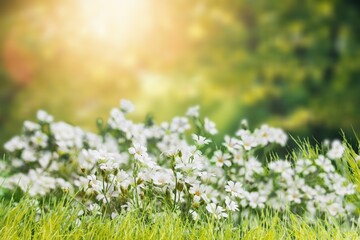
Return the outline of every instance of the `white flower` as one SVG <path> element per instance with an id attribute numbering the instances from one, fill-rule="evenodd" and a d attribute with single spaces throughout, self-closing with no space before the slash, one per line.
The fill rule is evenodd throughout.
<path id="1" fill-rule="evenodd" d="M 12 167 L 18 168 L 24 166 L 25 164 L 23 160 L 16 158 L 14 158 L 11 163 Z"/>
<path id="2" fill-rule="evenodd" d="M 246 119 L 242 119 L 240 123 L 241 126 L 245 128 L 248 128 L 249 127 L 248 120 Z"/>
<path id="3" fill-rule="evenodd" d="M 265 146 L 266 145 L 270 142 L 272 132 L 270 127 L 267 125 L 262 125 L 260 129 L 256 129 L 254 132 L 254 135 L 257 140 L 258 144 L 261 145 Z"/>
<path id="4" fill-rule="evenodd" d="M 332 216 L 336 216 L 336 215 L 344 213 L 345 210 L 344 209 L 340 203 L 336 202 L 334 203 L 333 203 L 327 206 L 328 213 L 329 212 Z"/>
<path id="5" fill-rule="evenodd" d="M 261 164 L 256 158 L 252 157 L 245 163 L 245 167 L 246 173 L 247 174 L 251 175 L 253 172 L 260 174 L 263 172 L 262 164 Z"/>
<path id="6" fill-rule="evenodd" d="M 216 166 L 221 167 L 224 165 L 229 166 L 227 167 L 231 166 L 231 161 L 229 159 L 232 157 L 229 154 L 225 153 L 224 153 L 220 150 L 216 150 L 213 157 L 214 162 L 215 160 Z"/>
<path id="7" fill-rule="evenodd" d="M 216 124 L 207 118 L 205 118 L 204 123 L 204 125 L 205 131 L 212 135 L 214 135 L 218 133 L 218 130 L 216 128 Z"/>
<path id="8" fill-rule="evenodd" d="M 204 196 L 202 197 L 206 203 L 209 203 L 210 201 L 216 203 L 218 203 L 219 195 L 220 194 L 217 190 L 212 187 L 208 185 L 207 185 L 203 188 L 205 188 Z"/>
<path id="9" fill-rule="evenodd" d="M 241 138 L 251 135 L 250 131 L 249 130 L 241 129 L 237 131 L 235 135 Z"/>
<path id="10" fill-rule="evenodd" d="M 118 183 L 119 183 L 122 188 L 127 189 L 128 187 L 132 182 L 131 178 L 130 177 L 125 171 L 121 169 L 116 176 L 116 179 Z"/>
<path id="11" fill-rule="evenodd" d="M 120 109 L 125 113 L 129 113 L 134 111 L 135 109 L 135 107 L 131 101 L 125 99 L 121 99 L 120 102 Z"/>
<path id="12" fill-rule="evenodd" d="M 174 117 L 172 121 L 170 127 L 170 128 L 172 132 L 183 133 L 191 127 L 187 118 L 183 117 Z"/>
<path id="13" fill-rule="evenodd" d="M 317 208 L 316 210 L 315 203 L 313 201 L 309 201 L 308 203 L 307 201 L 306 208 L 309 212 L 311 215 L 315 215 Z"/>
<path id="14" fill-rule="evenodd" d="M 120 107 L 112 110 L 107 125 L 105 135 L 86 132 L 78 127 L 62 122 L 53 122 L 53 117 L 40 110 L 38 114 L 39 123 L 25 121 L 23 133 L 5 144 L 5 148 L 9 153 L 9 160 L 0 165 L 0 169 L 7 171 L 7 167 L 14 168 L 14 174 L 5 179 L 0 177 L 4 187 L 12 189 L 19 188 L 31 196 L 43 196 L 56 189 L 63 188 L 73 192 L 83 190 L 87 205 L 100 201 L 101 205 L 111 202 L 109 214 L 112 218 L 116 217 L 115 209 L 129 211 L 137 207 L 134 197 L 148 198 L 153 197 L 156 204 L 161 204 L 162 197 L 174 198 L 176 189 L 176 208 L 188 203 L 190 208 L 188 213 L 195 219 L 200 218 L 197 211 L 204 208 L 217 219 L 227 217 L 226 213 L 238 211 L 240 206 L 243 210 L 234 217 L 250 215 L 257 209 L 267 206 L 280 211 L 287 209 L 291 210 L 299 204 L 311 214 L 328 212 L 329 217 L 350 214 L 355 210 L 348 195 L 356 193 L 356 186 L 336 171 L 335 166 L 331 161 L 343 156 L 347 146 L 337 140 L 329 144 L 327 154 L 313 159 L 300 159 L 278 160 L 266 163 L 257 159 L 257 149 L 261 150 L 270 143 L 286 144 L 287 136 L 282 130 L 264 125 L 252 132 L 245 128 L 237 131 L 237 137 L 225 136 L 223 143 L 217 147 L 200 148 L 212 141 L 206 137 L 218 133 L 215 123 L 205 118 L 203 136 L 192 134 L 193 141 L 188 142 L 188 136 L 183 133 L 191 127 L 190 118 L 199 118 L 199 106 L 191 107 L 187 112 L 187 117 L 176 117 L 169 123 L 155 124 L 150 127 L 143 123 L 136 123 L 126 118 L 126 113 L 133 111 L 134 107 L 130 101 L 121 100 Z M 62 171 L 78 165 L 88 177 L 83 177 L 80 171 Z M 93 205 L 98 214 L 106 210 L 98 205 Z M 49 129 L 44 128 L 43 123 L 49 123 Z M 52 143 L 54 147 L 49 148 L 48 143 Z M 127 152 L 123 150 L 125 146 L 129 147 Z M 134 184 L 138 191 L 135 195 Z M 138 203 L 143 207 L 144 201 Z"/>
<path id="15" fill-rule="evenodd" d="M 174 183 L 172 174 L 169 172 L 159 172 L 161 171 L 157 172 L 152 177 L 152 179 L 155 185 L 162 186 L 166 185 L 167 184 L 172 184 Z"/>
<path id="16" fill-rule="evenodd" d="M 326 158 L 322 155 L 319 155 L 317 159 L 316 158 L 315 163 L 319 166 L 324 169 L 324 171 L 329 173 L 330 172 L 334 172 L 335 170 L 334 166 L 332 165 L 330 160 Z"/>
<path id="17" fill-rule="evenodd" d="M 100 212 L 101 208 L 98 204 L 94 203 L 92 204 L 90 204 L 87 208 L 89 211 L 93 213 L 98 215 L 102 213 Z"/>
<path id="18" fill-rule="evenodd" d="M 238 197 L 242 195 L 244 191 L 242 187 L 242 184 L 239 182 L 228 181 L 226 186 L 225 187 L 225 191 L 231 193 L 232 196 Z"/>
<path id="19" fill-rule="evenodd" d="M 232 138 L 226 135 L 224 139 L 224 141 L 223 145 L 227 148 L 229 152 L 233 153 L 237 151 L 239 149 L 241 149 L 242 142 L 239 140 L 235 138 Z"/>
<path id="20" fill-rule="evenodd" d="M 291 168 L 291 166 L 289 162 L 281 160 L 276 160 L 278 161 L 274 161 L 270 163 L 269 164 L 268 166 L 270 170 L 272 170 L 277 173 L 281 173 L 290 168 Z"/>
<path id="21" fill-rule="evenodd" d="M 196 106 L 190 107 L 187 111 L 186 116 L 191 117 L 198 118 L 199 116 L 199 110 L 200 108 L 197 104 Z"/>
<path id="22" fill-rule="evenodd" d="M 142 161 L 145 156 L 147 156 L 147 148 L 142 145 L 138 143 L 133 143 L 133 147 L 130 147 L 129 149 L 129 153 L 132 155 L 134 155 L 134 158 L 137 160 Z"/>
<path id="23" fill-rule="evenodd" d="M 37 113 L 37 119 L 42 122 L 46 123 L 50 123 L 53 122 L 53 118 L 54 120 L 53 116 L 49 115 L 46 111 L 42 110 L 39 110 Z"/>
<path id="24" fill-rule="evenodd" d="M 242 145 L 244 148 L 244 149 L 248 151 L 257 146 L 257 140 L 254 136 L 250 135 L 243 135 L 242 138 Z"/>
<path id="25" fill-rule="evenodd" d="M 41 169 L 31 169 L 28 174 L 27 176 L 28 178 L 24 185 L 28 191 L 29 195 L 32 196 L 40 195 L 43 196 L 50 191 L 56 188 L 56 179 L 43 172 Z"/>
<path id="26" fill-rule="evenodd" d="M 205 193 L 206 189 L 203 185 L 198 184 L 194 184 L 190 187 L 189 192 L 190 194 L 194 195 L 194 199 L 195 201 L 199 201 L 200 199 L 205 197 Z"/>
<path id="27" fill-rule="evenodd" d="M 20 150 L 24 148 L 26 145 L 23 138 L 19 137 L 20 136 L 16 136 L 12 138 L 12 139 L 5 143 L 4 148 L 7 151 L 11 152 L 15 152 L 16 150 Z"/>
<path id="28" fill-rule="evenodd" d="M 312 199 L 317 195 L 317 191 L 311 187 L 307 185 L 305 185 L 301 187 L 301 189 L 303 192 L 306 198 L 311 199 Z"/>
<path id="29" fill-rule="evenodd" d="M 301 198 L 302 196 L 297 188 L 289 188 L 287 191 L 287 199 L 288 201 L 298 203 L 298 204 L 301 203 Z"/>
<path id="30" fill-rule="evenodd" d="M 201 146 L 206 145 L 212 142 L 211 141 L 211 140 L 199 135 L 193 134 L 192 133 L 192 138 L 196 143 L 197 146 Z"/>
<path id="31" fill-rule="evenodd" d="M 112 172 L 119 167 L 119 163 L 117 162 L 113 159 L 106 159 L 104 160 L 100 160 L 99 163 L 99 168 L 104 171 L 109 173 Z"/>
<path id="32" fill-rule="evenodd" d="M 34 135 L 30 138 L 31 142 L 37 146 L 39 146 L 45 148 L 47 146 L 48 136 L 45 134 L 39 131 L 36 131 Z"/>
<path id="33" fill-rule="evenodd" d="M 329 148 L 330 146 L 330 140 L 329 139 L 325 139 L 322 144 L 324 145 L 322 146 Z"/>
<path id="34" fill-rule="evenodd" d="M 311 173 L 316 172 L 317 169 L 316 166 L 314 166 L 310 160 L 306 159 L 300 159 L 296 161 L 296 164 L 295 169 L 297 173 L 304 173 L 302 174 L 307 175 Z"/>
<path id="35" fill-rule="evenodd" d="M 24 124 L 24 130 L 32 132 L 33 131 L 41 130 L 39 129 L 41 128 L 39 124 L 29 121 L 25 121 Z"/>
<path id="36" fill-rule="evenodd" d="M 281 129 L 278 129 L 274 128 L 272 129 L 273 133 L 274 142 L 275 142 L 281 145 L 281 146 L 285 146 L 288 138 L 285 132 Z"/>
<path id="37" fill-rule="evenodd" d="M 199 216 L 197 212 L 193 210 L 190 210 L 189 212 L 191 215 L 194 221 L 198 221 L 199 220 Z"/>
<path id="38" fill-rule="evenodd" d="M 283 173 L 282 171 L 281 176 L 287 183 L 288 184 L 293 184 L 293 178 L 294 172 L 293 168 L 290 168 L 286 169 Z"/>
<path id="39" fill-rule="evenodd" d="M 85 212 L 83 210 L 79 210 L 77 214 L 77 216 L 81 216 L 84 215 Z"/>
<path id="40" fill-rule="evenodd" d="M 116 219 L 114 218 L 118 217 L 119 214 L 116 212 L 112 212 L 110 217 L 112 218 L 110 219 Z"/>
<path id="41" fill-rule="evenodd" d="M 270 195 L 273 190 L 274 186 L 272 181 L 268 181 L 267 183 L 261 182 L 258 184 L 258 191 L 261 196 L 266 196 L 266 197 Z"/>
<path id="42" fill-rule="evenodd" d="M 70 183 L 66 181 L 62 178 L 56 178 L 56 184 L 62 189 L 68 191 L 72 191 L 73 189 L 73 185 Z"/>
<path id="43" fill-rule="evenodd" d="M 305 179 L 301 177 L 300 177 L 297 175 L 296 174 L 292 180 L 294 181 L 291 182 L 291 186 L 295 188 L 301 189 L 304 185 L 305 187 Z"/>
<path id="44" fill-rule="evenodd" d="M 276 193 L 276 197 L 274 197 L 268 200 L 267 203 L 270 206 L 276 210 L 285 210 L 287 206 L 286 197 L 286 195 L 284 191 L 282 190 L 277 190 Z"/>
<path id="45" fill-rule="evenodd" d="M 213 215 L 215 219 L 227 218 L 228 216 L 224 211 L 224 209 L 220 206 L 218 206 L 214 203 L 209 203 L 208 205 L 207 203 L 206 209 L 209 213 Z"/>
<path id="46" fill-rule="evenodd" d="M 75 148 L 79 149 L 83 147 L 83 144 L 84 132 L 78 127 L 71 126 L 71 125 L 64 122 L 58 122 L 50 124 L 51 133 L 52 132 L 55 138 L 56 142 L 59 151 L 67 153 L 74 149 Z"/>
<path id="47" fill-rule="evenodd" d="M 35 162 L 37 159 L 35 150 L 31 148 L 27 148 L 25 149 L 24 149 L 21 155 L 21 158 L 26 162 Z"/>
<path id="48" fill-rule="evenodd" d="M 75 220 L 75 224 L 77 227 L 81 226 L 82 222 L 82 220 L 78 218 Z"/>
<path id="49" fill-rule="evenodd" d="M 341 196 L 350 195 L 355 193 L 355 185 L 351 184 L 349 184 L 346 186 L 345 186 L 343 181 L 339 181 L 334 183 L 333 187 L 336 193 L 337 194 Z"/>
<path id="50" fill-rule="evenodd" d="M 257 208 L 263 208 L 265 207 L 266 197 L 262 196 L 257 192 L 252 192 L 247 194 L 247 199 L 249 202 L 250 207 L 254 209 Z"/>
<path id="51" fill-rule="evenodd" d="M 93 188 L 95 189 L 93 190 L 97 190 L 101 191 L 99 190 L 103 187 L 101 187 L 101 182 L 98 180 L 97 179 L 96 175 L 92 174 L 93 175 L 88 175 L 87 177 L 88 181 L 88 185 Z M 97 187 L 99 187 L 100 185 L 100 188 Z"/>
<path id="52" fill-rule="evenodd" d="M 228 197 L 225 197 L 226 210 L 234 212 L 239 210 L 238 207 L 237 203 L 233 201 Z"/>
<path id="53" fill-rule="evenodd" d="M 103 191 L 97 193 L 99 194 L 96 197 L 96 198 L 98 201 L 102 201 L 104 203 L 110 202 L 112 199 L 112 198 L 116 197 L 115 198 L 119 196 L 119 192 L 115 191 L 114 186 L 115 185 L 111 184 L 105 182 Z M 103 192 L 106 191 L 105 193 Z"/>
<path id="54" fill-rule="evenodd" d="M 241 166 L 244 165 L 245 162 L 244 161 L 243 150 L 241 149 L 236 150 L 233 154 L 233 162 L 236 163 L 236 164 Z"/>
<path id="55" fill-rule="evenodd" d="M 52 157 L 52 156 L 51 152 L 47 152 L 43 153 L 42 157 L 41 155 L 38 161 L 41 166 L 43 169 L 47 168 L 49 164 Z"/>
<path id="56" fill-rule="evenodd" d="M 345 148 L 339 140 L 334 140 L 331 145 L 331 149 L 330 150 L 327 154 L 327 158 L 328 157 L 331 159 L 338 159 L 342 157 L 345 151 Z"/>
<path id="57" fill-rule="evenodd" d="M 114 129 L 118 129 L 124 132 L 127 132 L 128 129 L 131 124 L 125 117 L 124 112 L 121 111 L 117 108 L 113 108 L 110 113 L 110 117 L 108 121 L 109 126 Z"/>
<path id="58" fill-rule="evenodd" d="M 98 159 L 98 155 L 96 150 L 92 150 L 90 149 L 88 150 L 82 149 L 78 157 L 78 162 L 80 169 L 86 169 L 88 170 L 92 169 L 95 165 Z"/>

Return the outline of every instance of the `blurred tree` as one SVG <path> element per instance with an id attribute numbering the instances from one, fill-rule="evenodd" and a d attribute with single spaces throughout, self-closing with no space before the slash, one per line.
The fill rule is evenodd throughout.
<path id="1" fill-rule="evenodd" d="M 188 58 L 188 70 L 202 73 L 218 87 L 224 89 L 224 94 L 236 94 L 238 107 L 243 110 L 235 122 L 245 116 L 254 123 L 268 122 L 280 125 L 297 134 L 310 134 L 320 139 L 327 137 L 339 136 L 339 127 L 349 132 L 354 128 L 359 131 L 360 110 L 357 105 L 360 101 L 360 83 L 359 79 L 360 67 L 360 31 L 358 20 L 360 13 L 360 2 L 334 0 L 324 1 L 288 1 L 284 2 L 274 1 L 247 1 L 223 1 L 219 2 L 197 1 L 201 6 L 195 6 L 196 11 L 200 12 L 193 24 L 201 26 L 206 33 L 206 38 L 194 38 L 197 51 Z"/>
<path id="2" fill-rule="evenodd" d="M 339 137 L 339 129 L 360 131 L 360 93 L 360 26 L 357 21 L 360 14 L 360 2 L 348 0 L 294 0 L 278 2 L 274 0 L 260 1 L 240 0 L 236 1 L 182 0 L 176 1 L 154 0 L 151 10 L 151 20 L 143 16 L 150 27 L 141 38 L 131 41 L 125 47 L 118 41 L 81 35 L 85 28 L 78 21 L 66 19 L 78 15 L 77 9 L 59 7 L 57 1 L 29 0 L 1 1 L 0 6 L 1 20 L 0 42 L 3 47 L 0 76 L 1 90 L 1 110 L 0 125 L 9 126 L 34 115 L 36 108 L 45 108 L 59 118 L 86 126 L 95 126 L 93 120 L 97 115 L 106 116 L 109 107 L 115 105 L 119 97 L 129 97 L 141 106 L 138 119 L 148 111 L 155 108 L 154 117 L 161 120 L 183 113 L 189 104 L 201 104 L 203 112 L 216 120 L 222 132 L 233 132 L 244 117 L 255 126 L 265 122 L 283 127 L 294 135 L 313 136 L 319 139 Z M 20 14 L 20 9 L 27 9 L 32 5 L 40 6 L 30 13 Z M 28 84 L 19 86 L 15 79 L 32 79 Z M 10 69 L 23 69 L 22 75 Z M 70 1 L 64 1 L 59 6 L 66 6 Z M 14 130 L 5 130 L 12 134 Z"/>

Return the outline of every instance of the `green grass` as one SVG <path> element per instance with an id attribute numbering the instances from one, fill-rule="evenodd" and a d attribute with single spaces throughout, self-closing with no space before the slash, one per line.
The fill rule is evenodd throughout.
<path id="1" fill-rule="evenodd" d="M 219 222 L 212 219 L 200 222 L 188 222 L 170 213 L 166 213 L 149 219 L 149 215 L 132 212 L 121 215 L 113 220 L 99 216 L 91 215 L 84 217 L 81 223 L 77 224 L 78 213 L 80 207 L 74 207 L 72 203 L 64 200 L 50 201 L 41 207 L 32 206 L 31 200 L 24 198 L 16 205 L 12 202 L 1 202 L 0 207 L 0 239 L 207 239 L 313 239 L 360 239 L 360 227 L 343 224 L 339 221 L 333 221 L 317 220 L 312 224 L 290 213 L 281 218 L 274 214 L 265 213 L 261 216 L 250 219 L 243 219 L 238 226 L 234 226 L 229 222 Z"/>

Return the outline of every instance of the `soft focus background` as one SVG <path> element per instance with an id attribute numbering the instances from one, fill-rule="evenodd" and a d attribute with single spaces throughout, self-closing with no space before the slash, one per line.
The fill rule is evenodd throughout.
<path id="1" fill-rule="evenodd" d="M 199 104 L 202 108 L 201 112 L 216 121 L 222 134 L 234 132 L 242 118 L 247 118 L 253 127 L 266 123 L 282 127 L 293 135 L 319 139 L 341 137 L 340 129 L 351 135 L 353 129 L 360 133 L 360 2 L 351 0 L 277 1 L 224 0 L 220 1 L 202 0 L 61 0 L 0 0 L 0 145 L 21 130 L 21 123 L 26 119 L 34 119 L 37 108 L 45 109 L 59 120 L 64 120 L 90 130 L 95 130 L 95 118 L 100 117 L 106 118 L 111 107 L 118 106 L 120 98 L 128 98 L 136 104 L 137 110 L 131 118 L 141 121 L 149 111 L 154 115 L 156 121 L 170 120 L 173 116 L 183 114 L 190 105 Z"/>

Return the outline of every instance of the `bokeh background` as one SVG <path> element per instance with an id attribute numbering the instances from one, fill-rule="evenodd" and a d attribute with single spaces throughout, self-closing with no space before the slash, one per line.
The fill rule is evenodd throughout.
<path id="1" fill-rule="evenodd" d="M 247 118 L 253 127 L 266 123 L 281 127 L 293 135 L 312 139 L 339 138 L 341 129 L 348 134 L 360 130 L 360 2 L 349 0 L 291 0 L 287 1 L 267 0 L 224 0 L 220 1 L 204 0 L 61 0 L 0 0 L 0 145 L 20 131 L 22 122 L 26 119 L 34 119 L 37 108 L 45 109 L 59 120 L 64 120 L 90 130 L 96 130 L 95 119 L 99 117 L 106 118 L 111 107 L 118 106 L 120 98 L 128 98 L 136 104 L 137 110 L 131 117 L 138 121 L 143 120 L 149 111 L 157 121 L 170 120 L 173 116 L 183 114 L 190 105 L 200 104 L 202 113 L 216 121 L 222 134 L 236 131 L 242 118 Z"/>

